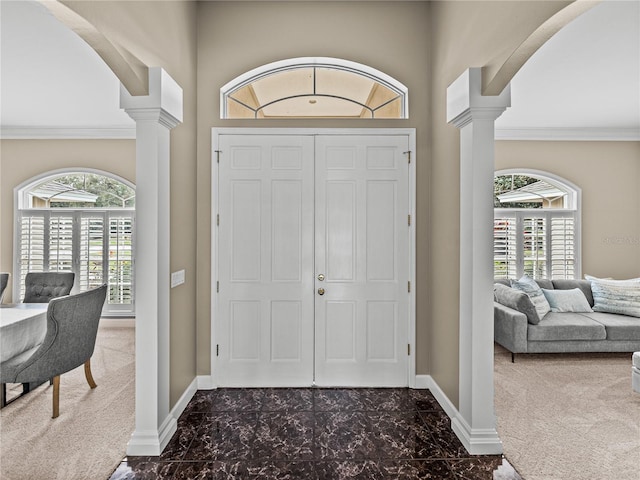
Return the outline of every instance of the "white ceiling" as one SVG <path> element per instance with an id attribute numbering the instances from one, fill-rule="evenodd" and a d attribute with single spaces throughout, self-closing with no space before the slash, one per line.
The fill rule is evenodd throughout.
<path id="1" fill-rule="evenodd" d="M 556 34 L 532 56 L 511 81 L 512 106 L 496 122 L 496 129 L 543 129 L 552 134 L 554 129 L 591 129 L 635 132 L 635 138 L 640 141 L 640 0 L 606 1 L 583 14 Z"/>
<path id="2" fill-rule="evenodd" d="M 1 127 L 56 127 L 60 128 L 79 127 L 131 127 L 135 124 L 125 112 L 119 109 L 119 81 L 98 55 L 83 40 L 61 23 L 42 5 L 33 1 L 11 1 L 1 0 L 0 5 L 0 77 Z"/>
<path id="3" fill-rule="evenodd" d="M 496 121 L 497 137 L 560 136 L 558 132 L 591 132 L 594 138 L 615 137 L 640 140 L 640 0 L 624 0 L 620 1 L 606 1 L 582 15 L 547 42 L 524 66 L 511 82 L 512 106 Z M 119 131 L 132 133 L 133 122 L 119 107 L 119 82 L 94 51 L 72 32 L 62 25 L 40 4 L 30 0 L 16 1 L 1 0 L 0 5 L 0 83 L 0 121 L 4 137 L 28 136 L 30 132 L 54 130 L 73 131 L 104 129 L 116 137 Z"/>

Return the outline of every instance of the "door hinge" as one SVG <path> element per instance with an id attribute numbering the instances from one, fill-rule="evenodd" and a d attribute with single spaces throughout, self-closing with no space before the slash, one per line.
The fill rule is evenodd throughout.
<path id="1" fill-rule="evenodd" d="M 409 213 L 408 218 L 408 226 L 411 226 L 411 216 Z"/>
<path id="2" fill-rule="evenodd" d="M 408 293 L 412 292 L 411 291 L 411 283 L 412 282 L 408 281 Z"/>
<path id="3" fill-rule="evenodd" d="M 217 214 L 216 223 L 218 227 L 220 223 L 220 216 L 221 215 Z"/>
<path id="4" fill-rule="evenodd" d="M 216 347 L 216 356 L 219 356 L 219 344 L 217 344 Z"/>
<path id="5" fill-rule="evenodd" d="M 216 284 L 216 292 L 219 293 L 219 281 L 217 281 Z"/>
<path id="6" fill-rule="evenodd" d="M 218 164 L 220 161 L 220 156 L 221 150 L 217 150 L 213 151 L 216 153 L 216 160 Z"/>
<path id="7" fill-rule="evenodd" d="M 411 355 L 410 344 L 408 344 L 407 347 L 407 355 L 409 356 Z"/>
<path id="8" fill-rule="evenodd" d="M 408 162 L 410 165 L 411 161 L 411 154 L 412 152 L 410 151 L 406 151 L 402 153 L 407 154 L 408 158 Z"/>

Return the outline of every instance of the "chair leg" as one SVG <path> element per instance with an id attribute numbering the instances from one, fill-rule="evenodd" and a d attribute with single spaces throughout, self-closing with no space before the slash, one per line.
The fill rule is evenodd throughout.
<path id="1" fill-rule="evenodd" d="M 57 418 L 59 415 L 59 398 L 60 380 L 60 376 L 55 376 L 53 379 L 53 413 L 52 418 Z"/>
<path id="2" fill-rule="evenodd" d="M 91 389 L 93 389 L 97 387 L 97 385 L 94 380 L 92 374 L 90 364 L 90 359 L 88 359 L 84 364 L 85 377 Z"/>
<path id="3" fill-rule="evenodd" d="M 2 408 L 6 406 L 7 405 L 6 400 L 6 384 L 2 383 L 1 385 L 0 383 L 0 408 Z"/>

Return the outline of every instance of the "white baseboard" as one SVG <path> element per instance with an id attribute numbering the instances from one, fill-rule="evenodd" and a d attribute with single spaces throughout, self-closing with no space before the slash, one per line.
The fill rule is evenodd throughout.
<path id="1" fill-rule="evenodd" d="M 429 389 L 445 412 L 451 420 L 451 427 L 454 432 L 468 452 L 472 455 L 503 454 L 502 443 L 495 429 L 472 429 L 434 379 L 429 375 L 416 375 L 416 388 L 425 388 Z"/>
<path id="2" fill-rule="evenodd" d="M 200 390 L 212 390 L 217 388 L 216 384 L 214 383 L 213 376 L 211 375 L 201 375 L 197 377 L 197 389 Z"/>
<path id="3" fill-rule="evenodd" d="M 126 454 L 129 456 L 159 456 L 166 446 L 177 429 L 177 421 L 170 412 L 158 430 L 148 431 L 134 431 L 127 445 Z"/>
<path id="4" fill-rule="evenodd" d="M 503 446 L 495 428 L 491 429 L 474 429 L 470 427 L 462 415 L 458 414 L 452 421 L 452 428 L 467 450 L 472 455 L 498 455 L 503 453 Z"/>
<path id="5" fill-rule="evenodd" d="M 189 402 L 193 397 L 199 388 L 198 381 L 198 377 L 196 377 L 187 387 L 183 393 L 180 398 L 176 403 L 170 413 L 176 421 L 182 414 L 186 408 Z"/>
<path id="6" fill-rule="evenodd" d="M 168 415 L 163 422 L 158 431 L 148 431 L 144 432 L 134 431 L 131 438 L 128 443 L 126 453 L 130 456 L 159 456 L 171 439 L 177 428 L 177 420 L 184 411 L 197 390 L 197 379 L 194 379 L 185 390 Z"/>
<path id="7" fill-rule="evenodd" d="M 458 410 L 430 375 L 416 375 L 416 387 L 429 389 L 445 412 L 452 420 L 458 415 Z"/>
<path id="8" fill-rule="evenodd" d="M 130 318 L 104 317 L 100 319 L 100 327 L 107 328 L 135 328 L 135 318 Z"/>

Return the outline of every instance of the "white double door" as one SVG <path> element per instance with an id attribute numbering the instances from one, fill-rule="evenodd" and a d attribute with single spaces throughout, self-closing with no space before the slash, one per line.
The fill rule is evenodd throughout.
<path id="1" fill-rule="evenodd" d="M 217 247 L 217 293 L 214 326 L 215 357 L 214 374 L 218 386 L 408 386 L 408 350 L 410 250 L 408 167 L 407 156 L 409 138 L 405 135 L 219 135 Z"/>

